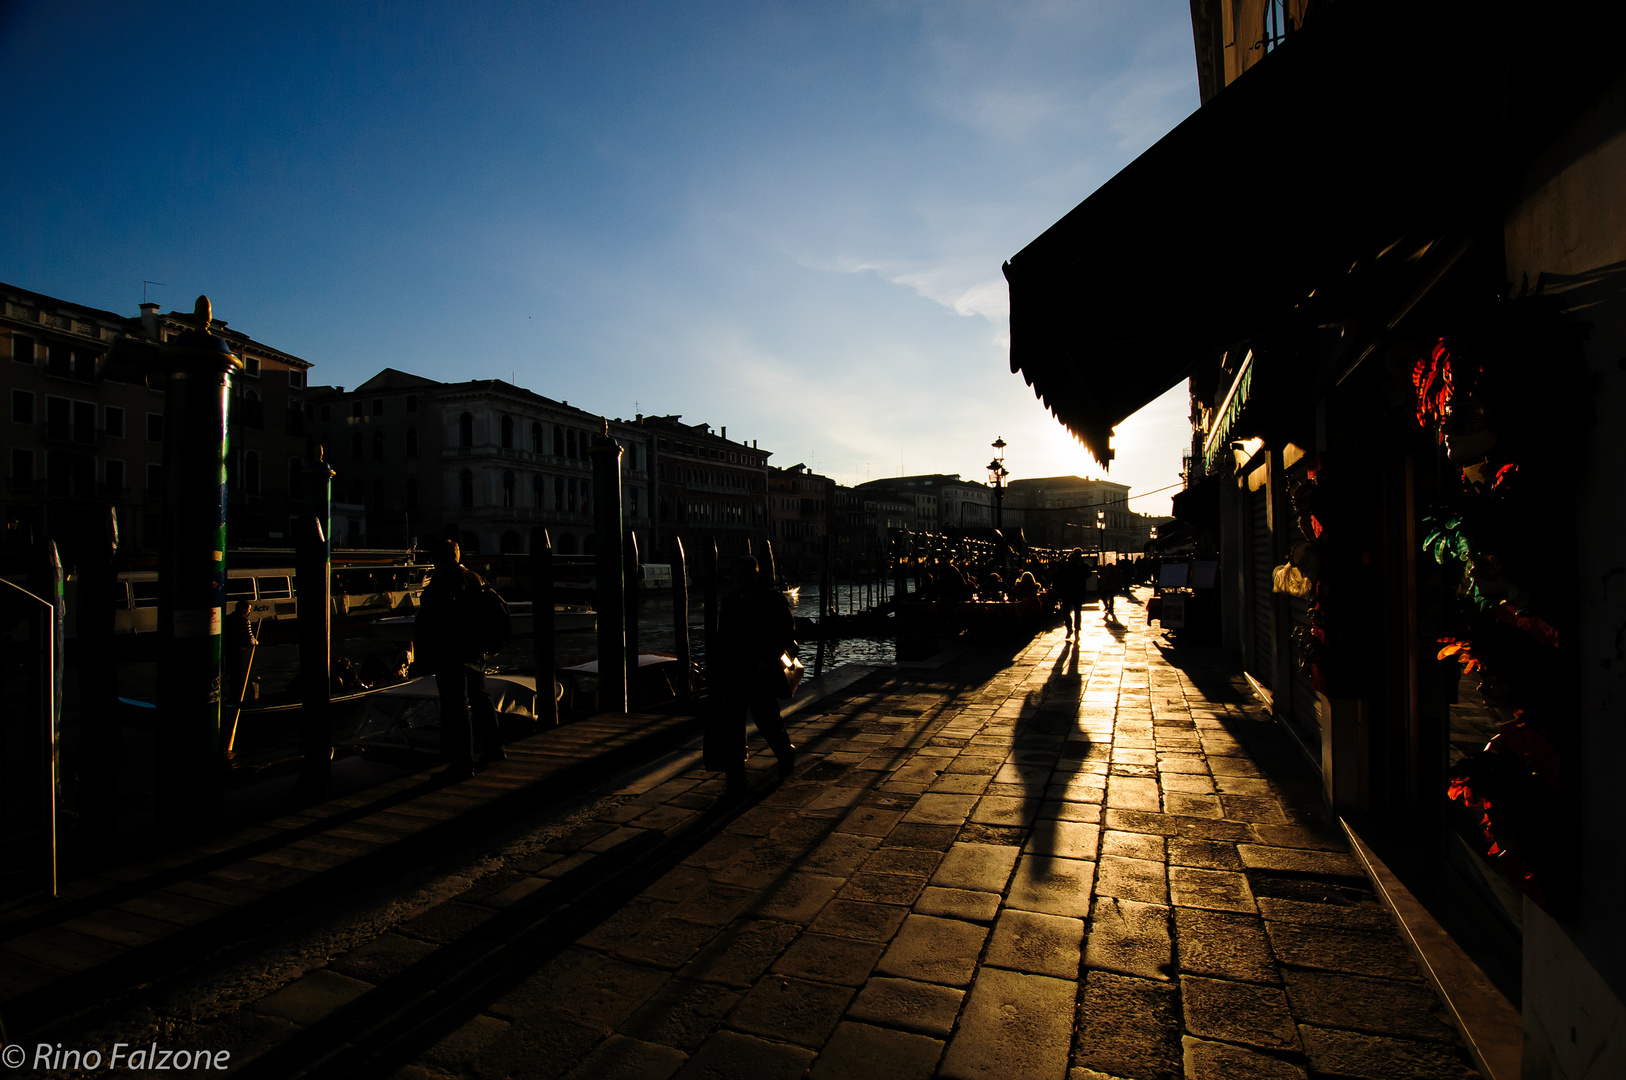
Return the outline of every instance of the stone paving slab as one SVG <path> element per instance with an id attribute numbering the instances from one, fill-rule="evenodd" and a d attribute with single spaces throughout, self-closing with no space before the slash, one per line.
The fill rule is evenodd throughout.
<path id="1" fill-rule="evenodd" d="M 605 800 L 596 818 L 538 850 L 513 854 L 461 894 L 208 1025 L 176 1019 L 177 1043 L 228 1046 L 267 1076 L 304 1073 L 335 1054 L 368 1070 L 387 1059 L 402 1077 L 972 1077 L 1137 1080 L 1171 1077 L 1468 1077 L 1465 1053 L 1340 837 L 1321 819 L 1315 785 L 1298 754 L 1217 657 L 1168 645 L 1134 618 L 1119 626 L 1088 622 L 1076 643 L 1051 630 L 1014 649 L 968 649 L 949 666 L 876 675 L 788 723 L 801 754 L 792 780 L 775 784 L 771 754 L 752 755 L 752 794 L 740 805 L 719 804 L 720 782 L 699 768 L 696 744 Z M 453 819 L 517 789 L 499 780 L 377 806 L 352 798 L 348 820 L 293 816 L 254 833 L 261 850 L 180 879 L 170 894 L 68 927 L 47 925 L 0 948 L 0 977 L 19 985 L 76 964 L 91 971 L 114 950 L 142 949 L 205 904 L 253 903 L 317 865 Z M 600 723 L 557 740 L 561 761 L 626 734 Z M 83 904 L 126 892 L 141 875 L 108 875 L 85 890 Z"/>

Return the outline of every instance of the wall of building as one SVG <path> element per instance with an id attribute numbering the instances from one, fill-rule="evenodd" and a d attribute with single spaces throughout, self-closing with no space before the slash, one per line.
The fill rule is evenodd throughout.
<path id="1" fill-rule="evenodd" d="M 100 518 L 111 505 L 120 514 L 121 548 L 127 554 L 155 552 L 160 544 L 165 397 L 162 380 L 109 369 L 108 359 L 116 344 L 127 339 L 160 341 L 191 328 L 189 313 L 158 314 L 157 305 L 146 305 L 140 317 L 127 317 L 8 286 L 0 287 L 0 395 L 0 446 L 4 446 L 5 487 L 0 499 L 5 520 L 27 522 L 38 534 L 63 542 L 90 516 Z M 227 464 L 228 536 L 232 545 L 281 544 L 301 492 L 290 490 L 289 464 L 306 454 L 302 403 L 307 363 L 217 323 L 213 329 L 245 363 L 244 371 L 233 379 Z"/>
<path id="2" fill-rule="evenodd" d="M 1504 236 L 1509 280 L 1517 287 L 1541 284 L 1592 330 L 1585 346 L 1588 382 L 1576 388 L 1577 532 L 1582 745 L 1579 758 L 1589 769 L 1574 780 L 1582 784 L 1581 844 L 1588 861 L 1581 871 L 1581 900 L 1574 917 L 1556 921 L 1526 901 L 1524 993 L 1525 1077 L 1576 1079 L 1626 1075 L 1626 943 L 1619 918 L 1626 889 L 1626 863 L 1618 855 L 1619 838 L 1626 833 L 1626 808 L 1615 776 L 1626 710 L 1626 507 L 1619 494 L 1626 471 L 1626 369 L 1626 199 L 1626 79 L 1622 79 L 1557 141 L 1530 172 L 1524 196 L 1506 217 Z"/>

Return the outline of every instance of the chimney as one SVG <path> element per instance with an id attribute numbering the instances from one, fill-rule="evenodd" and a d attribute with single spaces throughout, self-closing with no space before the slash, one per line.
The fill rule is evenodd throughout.
<path id="1" fill-rule="evenodd" d="M 727 438 L 727 430 L 726 425 L 725 425 L 720 428 L 721 436 L 725 441 Z"/>
<path id="2" fill-rule="evenodd" d="M 140 305 L 140 320 L 144 335 L 150 340 L 159 340 L 158 315 L 160 305 L 155 302 L 145 302 Z"/>

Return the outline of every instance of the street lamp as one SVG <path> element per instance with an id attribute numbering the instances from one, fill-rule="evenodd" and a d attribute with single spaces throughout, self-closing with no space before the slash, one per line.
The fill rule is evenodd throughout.
<path id="1" fill-rule="evenodd" d="M 995 508 L 995 530 L 1002 530 L 1002 499 L 1004 478 L 1010 474 L 1003 465 L 1004 451 L 1007 444 L 1002 438 L 996 436 L 996 440 L 991 445 L 995 452 L 995 456 L 988 465 L 989 481 L 994 490 Z"/>
<path id="2" fill-rule="evenodd" d="M 1105 514 L 1105 510 L 1098 510 L 1097 517 L 1098 543 L 1097 542 L 1098 564 L 1101 564 L 1104 560 L 1104 544 Z"/>

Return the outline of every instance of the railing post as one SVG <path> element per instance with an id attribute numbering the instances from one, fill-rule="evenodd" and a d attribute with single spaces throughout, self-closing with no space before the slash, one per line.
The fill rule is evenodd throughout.
<path id="1" fill-rule="evenodd" d="M 117 714 L 117 683 L 114 658 L 114 600 L 118 586 L 116 559 L 119 542 L 117 510 L 109 505 L 104 516 L 105 532 L 101 538 L 88 537 L 77 558 L 77 645 L 81 710 L 81 761 L 79 805 L 87 831 L 99 841 L 110 840 L 115 834 L 121 753 L 121 728 Z"/>
<path id="2" fill-rule="evenodd" d="M 705 542 L 703 547 L 704 559 L 704 641 L 706 657 L 706 680 L 709 693 L 713 687 L 712 672 L 717 652 L 718 553 L 715 539 Z"/>
<path id="3" fill-rule="evenodd" d="M 601 434 L 593 440 L 588 452 L 593 467 L 594 521 L 597 585 L 596 589 L 599 702 L 600 711 L 625 712 L 627 708 L 627 677 L 623 626 L 624 608 L 623 558 L 621 549 L 622 521 L 620 466 L 622 448 L 609 434 L 607 420 L 601 420 Z"/>
<path id="4" fill-rule="evenodd" d="M 536 685 L 536 718 L 541 727 L 551 727 L 559 724 L 558 703 L 554 691 L 554 669 L 555 665 L 553 551 L 546 527 L 537 526 L 532 529 L 531 538 L 533 634 L 533 657 Z"/>
<path id="5" fill-rule="evenodd" d="M 301 796 L 310 799 L 324 798 L 329 788 L 332 753 L 332 737 L 330 717 L 331 693 L 331 582 L 329 542 L 318 515 L 308 515 L 300 519 L 296 545 L 298 632 L 302 706 L 301 743 L 303 763 L 299 788 Z M 318 461 L 318 470 L 327 470 L 326 464 Z"/>
<path id="6" fill-rule="evenodd" d="M 629 528 L 625 532 L 622 547 L 624 563 L 623 568 L 624 590 L 624 631 L 627 678 L 627 706 L 628 712 L 637 707 L 639 696 L 639 633 L 638 612 L 639 590 L 638 572 L 640 561 L 637 539 L 633 530 Z"/>
<path id="7" fill-rule="evenodd" d="M 827 638 L 827 618 L 831 610 L 832 598 L 831 594 L 832 580 L 831 555 L 832 542 L 830 535 L 827 531 L 824 540 L 820 572 L 819 595 L 819 614 L 817 627 L 818 641 L 814 669 L 814 678 L 820 677 L 824 662 Z"/>
<path id="8" fill-rule="evenodd" d="M 687 702 L 691 694 L 691 648 L 688 621 L 688 586 L 685 551 L 680 537 L 674 536 L 672 540 L 673 548 L 673 560 L 672 569 L 674 649 L 677 655 L 680 672 L 677 690 L 679 701 Z"/>
<path id="9" fill-rule="evenodd" d="M 159 689 L 162 718 L 158 748 L 157 807 L 159 820 L 170 827 L 192 832 L 217 820 L 224 796 L 224 763 L 221 736 L 221 638 L 225 580 L 227 424 L 232 377 L 243 366 L 224 340 L 210 333 L 211 311 L 207 297 L 199 297 L 194 310 L 196 326 L 159 351 L 159 362 L 166 370 L 162 531 L 159 588 Z"/>

